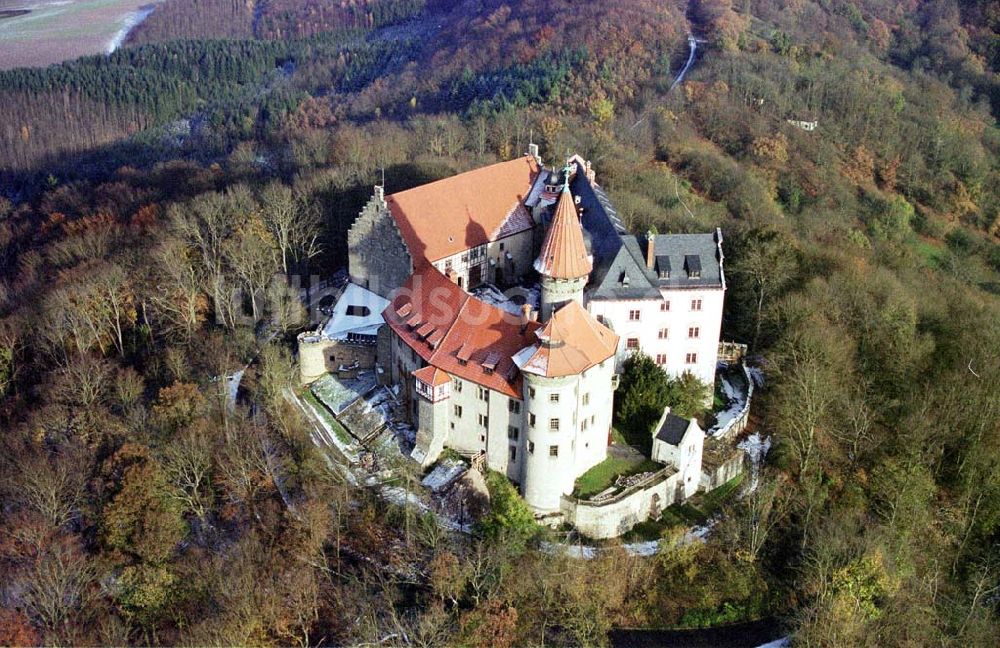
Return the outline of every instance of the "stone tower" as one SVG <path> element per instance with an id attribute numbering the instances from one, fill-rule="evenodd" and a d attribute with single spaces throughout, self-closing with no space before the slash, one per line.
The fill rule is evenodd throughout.
<path id="1" fill-rule="evenodd" d="M 552 314 L 542 329 L 535 331 L 537 343 L 521 351 L 514 358 L 523 375 L 523 397 L 526 410 L 526 450 L 522 476 L 522 491 L 527 504 L 538 514 L 545 515 L 559 510 L 562 496 L 572 492 L 576 477 L 606 458 L 611 422 L 610 398 L 618 337 L 611 331 L 592 318 L 581 305 L 571 300 Z"/>
<path id="2" fill-rule="evenodd" d="M 569 187 L 569 173 L 567 169 L 564 185 L 556 206 L 555 214 L 547 232 L 539 255 L 534 264 L 541 277 L 541 298 L 540 317 L 542 322 L 547 321 L 555 310 L 572 300 L 583 306 L 583 292 L 593 267 L 592 258 L 587 251 L 582 228 Z"/>

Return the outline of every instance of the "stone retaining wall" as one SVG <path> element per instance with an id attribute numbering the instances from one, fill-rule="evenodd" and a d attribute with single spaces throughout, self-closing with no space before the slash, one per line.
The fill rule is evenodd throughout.
<path id="1" fill-rule="evenodd" d="M 673 467 L 667 467 L 651 475 L 649 479 L 626 490 L 612 498 L 599 502 L 581 500 L 567 495 L 562 498 L 561 509 L 566 521 L 574 525 L 583 536 L 593 539 L 605 539 L 619 536 L 652 517 L 658 517 L 662 510 L 677 501 L 682 477 Z"/>

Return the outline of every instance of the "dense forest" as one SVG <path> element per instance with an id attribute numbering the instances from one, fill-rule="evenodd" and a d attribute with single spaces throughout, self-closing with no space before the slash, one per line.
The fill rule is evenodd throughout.
<path id="1" fill-rule="evenodd" d="M 1000 629 L 1000 175 L 1000 10 L 993 1 L 792 0 L 585 3 L 548 0 L 311 3 L 166 0 L 124 50 L 48 68 L 0 72 L 0 490 L 0 645 L 607 645 L 609 629 L 688 627 L 770 617 L 797 646 L 995 645 Z M 656 557 L 632 557 L 614 546 L 588 562 L 540 549 L 551 533 L 535 526 L 509 483 L 490 476 L 491 505 L 469 534 L 454 533 L 331 472 L 301 413 L 283 395 L 295 379 L 293 336 L 309 324 L 296 287 L 308 275 L 328 276 L 346 263 L 346 231 L 382 174 L 390 192 L 524 152 L 532 138 L 552 165 L 569 149 L 593 161 L 599 181 L 632 231 L 724 231 L 728 287 L 723 336 L 748 344 L 767 381 L 753 405 L 757 427 L 774 440 L 758 489 L 729 501 L 704 543 L 684 543 L 684 526 L 665 531 Z M 686 56 L 688 30 L 707 41 L 683 84 L 667 91 Z M 224 377 L 246 369 L 235 401 Z M 420 477 L 409 463 L 396 467 L 406 481 Z M 809 132 L 788 121 L 817 122 Z"/>

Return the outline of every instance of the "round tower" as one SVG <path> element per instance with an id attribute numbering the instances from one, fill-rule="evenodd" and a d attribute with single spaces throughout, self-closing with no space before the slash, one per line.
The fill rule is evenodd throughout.
<path id="1" fill-rule="evenodd" d="M 541 296 L 540 313 L 541 321 L 547 321 L 553 312 L 569 301 L 575 301 L 583 306 L 583 292 L 593 267 L 592 258 L 587 251 L 582 228 L 569 187 L 569 173 L 567 169 L 563 188 L 557 203 L 555 213 L 534 266 L 541 276 Z"/>
<path id="2" fill-rule="evenodd" d="M 523 384 L 526 415 L 525 460 L 522 475 L 522 488 L 525 501 L 536 513 L 545 514 L 559 511 L 562 495 L 572 492 L 577 474 L 575 463 L 575 424 L 573 413 L 576 400 L 574 390 L 577 380 L 576 376 L 550 378 L 525 372 Z"/>

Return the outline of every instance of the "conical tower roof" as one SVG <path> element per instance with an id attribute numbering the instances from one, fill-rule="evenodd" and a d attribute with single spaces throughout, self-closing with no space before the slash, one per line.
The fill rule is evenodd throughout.
<path id="1" fill-rule="evenodd" d="M 557 204 L 554 217 L 544 240 L 539 257 L 535 260 L 534 267 L 540 274 L 557 279 L 575 279 L 588 276 L 593 269 L 592 258 L 588 253 L 585 245 L 582 226 L 577 215 L 574 202 L 567 181 L 563 188 Z"/>

